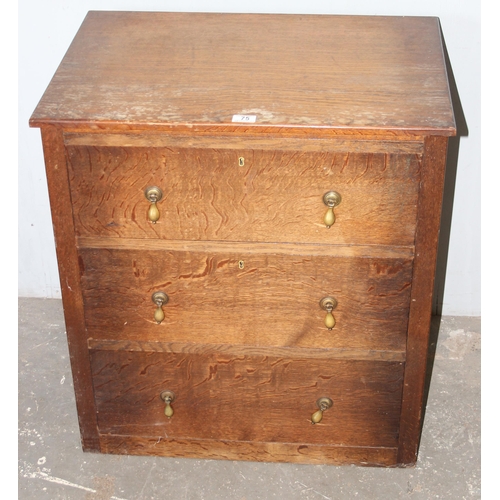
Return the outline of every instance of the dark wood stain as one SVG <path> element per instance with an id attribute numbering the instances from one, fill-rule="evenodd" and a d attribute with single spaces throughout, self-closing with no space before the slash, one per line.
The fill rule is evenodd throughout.
<path id="1" fill-rule="evenodd" d="M 296 360 L 280 358 L 216 355 L 200 355 L 91 351 L 95 393 L 100 433 L 106 434 L 183 439 L 221 439 L 231 441 L 273 442 L 372 447 L 392 447 L 397 446 L 404 363 L 373 362 L 346 360 L 328 361 Z M 328 395 L 333 401 L 333 407 L 324 413 L 323 421 L 313 426 L 310 416 L 317 410 L 316 399 Z M 175 392 L 174 415 L 170 420 L 164 414 L 164 404 L 159 394 L 166 389 Z"/>

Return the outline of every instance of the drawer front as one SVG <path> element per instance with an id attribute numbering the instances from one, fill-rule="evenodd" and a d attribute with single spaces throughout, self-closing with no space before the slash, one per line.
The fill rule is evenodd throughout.
<path id="1" fill-rule="evenodd" d="M 348 244 L 413 245 L 420 170 L 419 155 L 370 153 L 349 154 L 284 152 L 252 150 L 220 150 L 206 149 L 68 146 L 67 151 L 75 223 L 77 235 L 182 240 L 211 240 Z M 150 204 L 144 193 L 149 186 L 159 187 L 163 196 L 156 204 L 160 218 L 154 223 L 148 220 Z M 325 216 L 329 210 L 322 198 L 331 190 L 341 195 L 340 204 L 334 208 L 335 222 L 329 229 L 325 223 Z"/>
<path id="2" fill-rule="evenodd" d="M 215 252 L 208 254 L 204 252 L 157 250 L 93 249 L 80 249 L 80 259 L 86 323 L 91 338 L 175 342 L 197 342 L 207 344 L 240 344 L 256 346 L 295 346 L 317 348 L 351 348 L 404 351 L 409 307 L 412 260 L 398 259 L 342 258 L 338 257 Z M 326 297 L 333 297 L 338 303 L 332 314 L 336 324 L 330 331 L 324 323 L 329 312 L 321 308 L 320 301 Z M 161 308 L 165 317 L 158 325 L 155 319 L 156 307 L 151 296 L 158 291 L 166 293 L 169 301 Z"/>
<path id="3" fill-rule="evenodd" d="M 158 437 L 164 439 L 209 439 L 213 440 L 331 444 L 351 446 L 397 446 L 403 374 L 403 362 L 331 361 L 307 359 L 295 360 L 277 357 L 231 356 L 216 353 L 210 356 L 187 354 L 131 352 L 98 350 L 90 352 L 99 430 L 103 434 Z M 318 409 L 315 402 L 322 397 L 329 397 L 334 405 L 324 412 L 320 422 L 313 426 L 311 417 Z M 172 391 L 175 397 L 170 407 L 174 412 L 170 419 L 165 416 L 166 405 L 159 395 L 164 391 Z"/>

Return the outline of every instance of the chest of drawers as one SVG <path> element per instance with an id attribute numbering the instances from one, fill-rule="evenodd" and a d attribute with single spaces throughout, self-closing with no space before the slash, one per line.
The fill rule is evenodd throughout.
<path id="1" fill-rule="evenodd" d="M 415 463 L 419 441 L 431 307 L 447 143 L 455 131 L 438 23 L 436 18 L 104 12 L 89 12 L 29 122 L 41 129 L 77 407 L 84 451 L 267 461 L 405 466 Z"/>

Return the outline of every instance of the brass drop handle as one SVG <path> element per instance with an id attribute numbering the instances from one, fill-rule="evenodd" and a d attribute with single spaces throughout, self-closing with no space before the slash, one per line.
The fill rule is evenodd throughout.
<path id="1" fill-rule="evenodd" d="M 312 424 L 315 424 L 320 423 L 323 417 L 323 412 L 324 412 L 333 406 L 333 402 L 330 398 L 326 397 L 320 397 L 316 402 L 316 404 L 319 409 L 315 412 L 313 414 L 311 417 Z"/>
<path id="2" fill-rule="evenodd" d="M 324 297 L 320 302 L 320 307 L 327 312 L 324 322 L 326 327 L 330 330 L 335 326 L 336 322 L 332 312 L 337 306 L 337 300 L 332 297 Z"/>
<path id="3" fill-rule="evenodd" d="M 173 417 L 174 412 L 173 407 L 172 409 L 171 403 L 173 403 L 175 399 L 175 395 L 172 391 L 168 390 L 165 390 L 167 391 L 163 391 L 160 395 L 160 398 L 164 401 L 166 405 L 164 410 L 164 414 L 169 418 Z"/>
<path id="4" fill-rule="evenodd" d="M 333 209 L 341 203 L 341 197 L 339 193 L 335 191 L 330 191 L 325 193 L 323 197 L 323 202 L 328 208 L 324 218 L 324 222 L 327 228 L 330 228 L 335 222 L 335 215 Z"/>
<path id="5" fill-rule="evenodd" d="M 152 298 L 153 303 L 155 303 L 157 307 L 154 314 L 154 318 L 157 324 L 160 324 L 164 320 L 165 316 L 162 307 L 167 303 L 169 299 L 167 294 L 160 291 L 153 293 Z"/>
<path id="6" fill-rule="evenodd" d="M 144 192 L 145 197 L 151 204 L 148 210 L 147 214 L 148 220 L 152 222 L 152 223 L 156 223 L 160 217 L 160 213 L 157 204 L 162 198 L 163 194 L 160 188 L 156 186 L 149 186 Z"/>

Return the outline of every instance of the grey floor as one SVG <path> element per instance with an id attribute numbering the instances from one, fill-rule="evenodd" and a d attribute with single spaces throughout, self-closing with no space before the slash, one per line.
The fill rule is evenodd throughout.
<path id="1" fill-rule="evenodd" d="M 418 464 L 412 469 L 390 469 L 303 465 L 104 455 L 81 452 L 61 302 L 57 300 L 37 299 L 19 299 L 19 369 L 18 446 L 19 468 L 18 499 L 144 500 L 149 499 L 265 500 L 270 499 L 304 500 L 341 499 L 459 499 L 480 498 L 480 318 L 447 317 L 434 321 L 433 336 L 438 342 L 429 355 L 434 360 Z"/>

